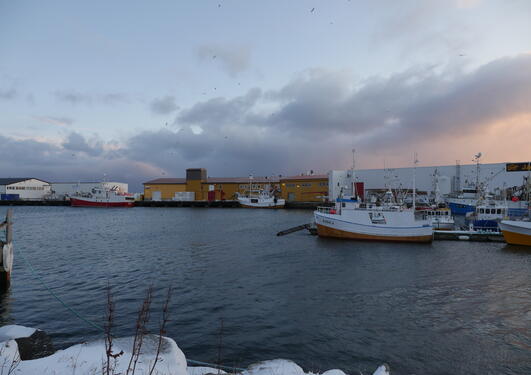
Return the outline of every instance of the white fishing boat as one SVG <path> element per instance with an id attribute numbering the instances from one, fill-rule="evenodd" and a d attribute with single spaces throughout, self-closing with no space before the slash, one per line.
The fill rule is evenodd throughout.
<path id="1" fill-rule="evenodd" d="M 531 221 L 525 221 L 521 220 L 519 221 L 513 220 L 503 220 L 499 223 L 499 227 L 504 237 L 505 241 L 509 244 L 518 245 L 531 246 Z"/>
<path id="2" fill-rule="evenodd" d="M 526 215 L 520 220 L 503 220 L 499 223 L 499 227 L 503 235 L 505 240 L 508 244 L 528 246 L 531 246 L 531 173 L 531 169 L 528 164 L 528 175 L 525 184 L 525 191 L 522 197 L 525 199 L 528 207 Z"/>
<path id="3" fill-rule="evenodd" d="M 359 203 L 356 191 L 351 199 L 340 196 L 337 200 L 334 207 L 320 207 L 313 213 L 318 235 L 322 237 L 333 237 L 349 239 L 390 241 L 411 242 L 431 242 L 433 237 L 433 228 L 431 222 L 425 219 L 419 219 L 415 213 L 415 205 L 416 193 L 414 176 L 413 181 L 413 207 L 409 208 L 393 203 L 394 196 L 390 189 L 385 195 L 383 204 Z M 352 175 L 354 177 L 354 165 Z M 415 166 L 417 161 L 415 156 Z"/>
<path id="4" fill-rule="evenodd" d="M 500 202 L 494 199 L 489 194 L 486 197 L 479 200 L 476 204 L 475 211 L 466 215 L 467 220 L 469 221 L 473 230 L 478 231 L 483 231 L 498 232 L 499 228 L 498 226 L 500 221 L 508 217 L 508 211 L 507 202 Z"/>
<path id="5" fill-rule="evenodd" d="M 249 187 L 247 196 L 243 196 L 237 195 L 237 199 L 239 203 L 242 207 L 249 208 L 282 208 L 285 204 L 285 200 L 278 197 L 279 193 L 278 189 L 275 188 L 270 185 L 266 185 L 261 189 L 253 189 L 253 185 L 252 182 L 254 177 L 250 176 L 249 181 Z"/>
<path id="6" fill-rule="evenodd" d="M 354 200 L 338 199 L 334 207 L 319 207 L 314 213 L 314 217 L 318 235 L 324 237 L 331 237 L 366 240 L 396 241 L 407 242 L 431 242 L 433 235 L 433 227 L 430 221 L 416 218 L 414 210 L 398 206 L 377 206 L 373 204 L 363 204 Z"/>
<path id="7" fill-rule="evenodd" d="M 455 221 L 453 217 L 449 208 L 445 207 L 428 207 L 422 209 L 418 211 L 420 213 L 431 223 L 434 230 L 453 230 L 455 225 Z"/>
<path id="8" fill-rule="evenodd" d="M 426 217 L 426 219 L 431 222 L 434 230 L 454 230 L 455 222 L 451 210 L 444 201 L 440 193 L 439 182 L 439 173 L 436 168 L 433 177 L 433 198 L 426 207 L 420 208 L 418 212 Z"/>

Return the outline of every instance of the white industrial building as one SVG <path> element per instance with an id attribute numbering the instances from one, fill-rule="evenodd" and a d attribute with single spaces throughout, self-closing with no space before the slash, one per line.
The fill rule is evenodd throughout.
<path id="1" fill-rule="evenodd" d="M 49 196 L 51 191 L 51 186 L 49 182 L 34 178 L 0 178 L 0 200 L 16 200 L 20 199 L 25 200 L 42 200 Z"/>
<path id="2" fill-rule="evenodd" d="M 419 192 L 432 192 L 434 188 L 434 175 L 437 170 L 440 194 L 456 193 L 470 187 L 476 188 L 477 164 L 458 165 L 434 166 L 426 167 L 416 166 L 416 187 Z M 479 183 L 483 185 L 488 192 L 498 193 L 502 190 L 522 185 L 530 172 L 527 171 L 531 162 L 524 163 L 496 163 L 479 165 Z M 394 168 L 358 170 L 354 172 L 356 182 L 362 182 L 365 190 L 381 190 L 389 188 L 396 189 L 412 189 L 413 185 L 414 167 Z M 345 195 L 352 195 L 352 170 L 335 170 L 329 172 L 329 199 L 335 200 L 338 196 L 342 187 Z"/>
<path id="3" fill-rule="evenodd" d="M 128 184 L 119 182 L 51 182 L 51 189 L 53 198 L 61 200 L 65 199 L 69 196 L 76 194 L 90 193 L 92 189 L 97 188 L 107 190 L 115 190 L 120 192 L 127 193 L 128 191 Z"/>

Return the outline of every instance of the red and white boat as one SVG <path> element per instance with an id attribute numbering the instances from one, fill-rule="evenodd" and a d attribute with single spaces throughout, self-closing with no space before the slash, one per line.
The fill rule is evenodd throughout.
<path id="1" fill-rule="evenodd" d="M 102 187 L 100 188 L 93 188 L 90 193 L 79 193 L 70 197 L 71 206 L 76 207 L 134 207 L 134 195 L 126 193 L 124 193 L 114 189 L 107 189 Z"/>

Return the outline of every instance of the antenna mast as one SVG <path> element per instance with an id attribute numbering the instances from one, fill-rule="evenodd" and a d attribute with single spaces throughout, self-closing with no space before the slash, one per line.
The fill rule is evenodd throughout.
<path id="1" fill-rule="evenodd" d="M 480 177 L 480 159 L 483 153 L 479 152 L 474 156 L 474 160 L 476 163 L 476 199 L 477 201 L 480 197 L 480 185 L 479 181 Z"/>
<path id="2" fill-rule="evenodd" d="M 355 149 L 352 149 L 353 164 L 352 165 L 352 178 L 353 194 L 355 199 L 357 200 L 358 195 L 357 194 L 356 178 L 355 173 Z"/>
<path id="3" fill-rule="evenodd" d="M 415 212 L 416 208 L 416 168 L 418 161 L 417 154 L 415 151 L 414 156 L 414 166 L 413 185 L 413 202 L 412 206 L 413 208 L 413 212 Z"/>

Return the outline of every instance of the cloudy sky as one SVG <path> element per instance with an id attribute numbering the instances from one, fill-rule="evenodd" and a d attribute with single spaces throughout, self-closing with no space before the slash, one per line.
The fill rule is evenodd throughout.
<path id="1" fill-rule="evenodd" d="M 351 167 L 351 148 L 357 149 L 357 167 L 365 168 L 410 166 L 413 152 L 417 151 L 422 165 L 469 163 L 476 152 L 484 152 L 484 162 L 521 161 L 531 159 L 531 2 L 524 0 L 381 0 L 367 1 L 349 0 L 251 1 L 247 0 L 185 1 L 48 1 L 0 0 L 0 176 L 33 176 L 52 181 L 101 180 L 106 173 L 107 179 L 129 182 L 132 190 L 140 191 L 142 182 L 156 177 L 182 177 L 187 167 L 205 167 L 210 176 L 287 175 L 312 170 L 320 172 Z"/>

